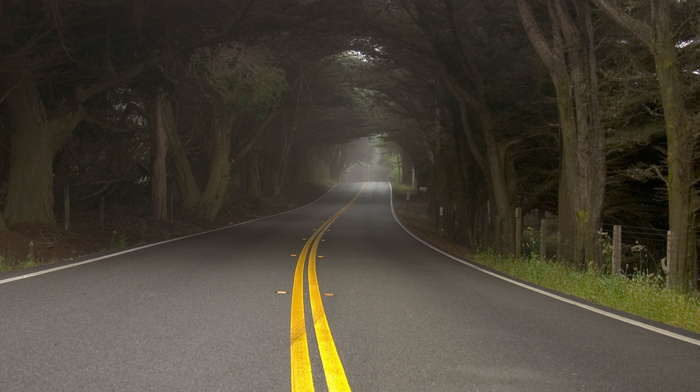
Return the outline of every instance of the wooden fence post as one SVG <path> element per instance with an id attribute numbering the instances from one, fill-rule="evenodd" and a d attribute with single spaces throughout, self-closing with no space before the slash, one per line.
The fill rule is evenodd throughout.
<path id="1" fill-rule="evenodd" d="M 540 258 L 544 260 L 545 259 L 547 258 L 547 234 L 545 222 L 545 219 L 541 219 L 540 222 Z"/>
<path id="2" fill-rule="evenodd" d="M 662 268 L 667 274 L 670 270 L 670 266 L 675 266 L 675 263 L 672 263 L 674 255 L 675 237 L 674 232 L 669 230 L 667 233 L 666 262 L 662 264 Z"/>
<path id="3" fill-rule="evenodd" d="M 613 228 L 613 236 L 612 259 L 612 263 L 611 270 L 612 274 L 617 274 L 621 272 L 621 234 L 622 230 L 620 225 L 615 225 Z"/>
<path id="4" fill-rule="evenodd" d="M 99 215 L 100 227 L 104 229 L 104 220 L 105 202 L 105 198 L 104 196 L 100 196 L 99 203 Z"/>
<path id="5" fill-rule="evenodd" d="M 169 215 L 168 215 L 171 222 L 175 221 L 174 220 L 174 197 L 173 192 L 169 192 Z"/>
<path id="6" fill-rule="evenodd" d="M 67 183 L 64 188 L 64 227 L 67 231 L 70 227 L 70 193 L 69 186 Z"/>
<path id="7" fill-rule="evenodd" d="M 523 235 L 522 228 L 522 207 L 516 207 L 515 210 L 515 258 L 522 258 L 522 233 Z"/>

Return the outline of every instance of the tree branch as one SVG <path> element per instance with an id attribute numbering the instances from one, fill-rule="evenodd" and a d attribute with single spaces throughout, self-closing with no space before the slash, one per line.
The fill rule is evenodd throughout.
<path id="1" fill-rule="evenodd" d="M 540 58 L 545 64 L 549 70 L 557 69 L 562 60 L 558 58 L 545 38 L 543 33 L 539 27 L 528 0 L 517 0 L 518 8 L 521 16 L 521 20 L 526 33 L 533 46 Z"/>
<path id="2" fill-rule="evenodd" d="M 652 27 L 632 17 L 621 8 L 609 0 L 591 0 L 597 7 L 603 11 L 619 25 L 627 29 L 645 44 L 653 53 L 654 35 Z"/>

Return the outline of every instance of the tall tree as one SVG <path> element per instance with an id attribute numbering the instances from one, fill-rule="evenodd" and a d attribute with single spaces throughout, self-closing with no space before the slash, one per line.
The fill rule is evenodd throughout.
<path id="1" fill-rule="evenodd" d="M 595 54 L 595 45 L 591 8 L 587 0 L 549 0 L 544 4 L 538 2 L 547 13 L 551 26 L 551 38 L 546 38 L 545 33 L 533 10 L 533 0 L 517 0 L 522 22 L 529 39 L 549 71 L 556 93 L 558 105 L 561 148 L 558 207 L 559 233 L 558 258 L 567 261 L 573 261 L 581 267 L 589 260 L 593 260 L 600 266 L 602 262 L 602 254 L 597 234 L 602 226 L 606 176 L 606 166 L 604 145 L 605 133 L 601 125 L 599 99 L 597 66 Z"/>
<path id="2" fill-rule="evenodd" d="M 669 256 L 669 272 L 666 283 L 671 287 L 697 287 L 696 235 L 694 231 L 698 201 L 697 193 L 695 189 L 696 177 L 693 161 L 695 148 L 698 142 L 697 134 L 700 121 L 700 110 L 688 108 L 683 81 L 681 65 L 678 54 L 678 40 L 675 33 L 679 30 L 678 22 L 674 23 L 672 12 L 677 8 L 690 11 L 689 15 L 694 15 L 697 22 L 699 9 L 697 3 L 668 0 L 655 0 L 646 2 L 648 19 L 645 21 L 630 14 L 616 2 L 611 0 L 590 0 L 607 15 L 622 27 L 628 30 L 647 47 L 654 59 L 655 67 L 664 114 L 667 144 L 667 163 L 668 167 L 667 180 L 669 215 L 669 227 L 674 237 L 674 245 Z M 697 37 L 690 37 L 697 42 Z"/>

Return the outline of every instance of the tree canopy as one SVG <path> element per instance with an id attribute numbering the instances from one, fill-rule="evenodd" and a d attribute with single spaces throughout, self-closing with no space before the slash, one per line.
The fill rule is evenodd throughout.
<path id="1" fill-rule="evenodd" d="M 213 222 L 235 194 L 251 198 L 273 197 L 295 182 L 342 178 L 348 167 L 371 159 L 359 152 L 369 136 L 381 138 L 388 162 L 401 165 L 399 181 L 413 181 L 404 174 L 415 172 L 419 185 L 428 187 L 432 206 L 448 209 L 448 235 L 472 246 L 514 252 L 514 207 L 558 215 L 560 260 L 582 266 L 591 260 L 601 265 L 600 234 L 603 221 L 669 229 L 682 239 L 668 282 L 676 286 L 697 286 L 697 237 L 700 100 L 700 5 L 693 1 L 547 0 L 388 0 L 374 1 L 308 0 L 124 1 L 4 0 L 0 5 L 0 231 L 24 224 L 57 224 L 55 202 L 67 183 L 89 209 L 103 196 L 119 205 L 147 201 L 156 219 L 167 219 L 166 199 L 175 200 L 174 214 Z"/>

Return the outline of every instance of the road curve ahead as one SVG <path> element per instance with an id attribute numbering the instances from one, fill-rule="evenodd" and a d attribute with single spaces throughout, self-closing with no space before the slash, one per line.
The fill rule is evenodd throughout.
<path id="1" fill-rule="evenodd" d="M 217 231 L 130 251 L 92 262 L 20 279 L 0 278 L 0 391 L 347 391 L 700 391 L 700 347 L 697 335 L 670 329 L 670 336 L 636 326 L 511 283 L 458 262 L 418 242 L 398 225 L 392 215 L 388 183 L 341 184 L 314 204 L 292 212 Z"/>

